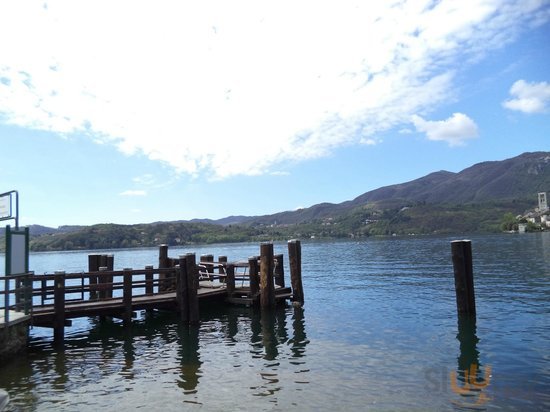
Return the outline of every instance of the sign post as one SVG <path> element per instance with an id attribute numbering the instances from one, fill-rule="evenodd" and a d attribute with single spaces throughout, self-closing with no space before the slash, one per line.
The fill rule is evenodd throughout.
<path id="1" fill-rule="evenodd" d="M 17 231 L 19 227 L 18 215 L 19 203 L 19 199 L 18 192 L 14 190 L 8 192 L 0 194 L 0 221 L 15 219 L 15 227 Z M 13 207 L 14 197 L 15 199 L 15 211 Z"/>
<path id="2" fill-rule="evenodd" d="M 28 260 L 29 250 L 29 230 L 27 227 L 20 231 L 18 218 L 19 212 L 19 197 L 17 191 L 13 190 L 8 192 L 0 194 L 0 221 L 7 220 L 15 220 L 15 229 L 11 229 L 9 225 L 6 228 L 5 236 L 6 241 L 5 268 L 5 276 L 27 273 L 29 268 Z"/>

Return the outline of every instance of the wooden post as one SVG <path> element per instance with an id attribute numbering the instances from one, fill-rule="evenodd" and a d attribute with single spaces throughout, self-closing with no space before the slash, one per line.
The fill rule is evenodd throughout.
<path id="1" fill-rule="evenodd" d="M 253 256 L 248 258 L 249 272 L 249 276 L 250 294 L 253 300 L 253 303 L 256 304 L 258 303 L 259 292 L 260 288 L 259 286 L 258 265 L 258 256 Z"/>
<path id="2" fill-rule="evenodd" d="M 99 296 L 99 300 L 103 300 L 105 299 L 107 295 L 106 284 L 106 277 L 102 274 L 100 273 L 105 272 L 109 269 L 105 266 L 100 266 L 99 269 L 100 275 L 98 275 L 98 286 L 99 290 L 98 294 Z"/>
<path id="3" fill-rule="evenodd" d="M 283 254 L 278 254 L 274 256 L 275 262 L 276 260 L 274 272 L 275 281 L 275 285 L 280 286 L 278 287 L 284 288 L 285 286 L 284 271 L 284 267 Z"/>
<path id="4" fill-rule="evenodd" d="M 145 276 L 145 282 L 146 280 L 145 291 L 146 295 L 153 295 L 154 291 L 154 287 L 153 282 L 154 282 L 153 269 L 153 265 L 148 265 L 144 267 L 146 271 Z"/>
<path id="5" fill-rule="evenodd" d="M 54 344 L 58 345 L 63 343 L 64 339 L 65 311 L 65 271 L 56 271 L 54 274 L 54 319 L 53 323 L 54 331 Z"/>
<path id="6" fill-rule="evenodd" d="M 187 293 L 189 310 L 189 324 L 199 324 L 199 313 L 198 294 L 197 296 L 198 288 L 198 272 L 196 262 L 196 257 L 194 253 L 186 253 L 187 267 L 187 281 L 188 289 Z"/>
<path id="7" fill-rule="evenodd" d="M 224 265 L 225 266 L 227 263 L 227 256 L 220 256 L 219 255 L 218 260 L 219 263 Z M 221 276 L 222 275 L 226 273 L 225 267 L 220 266 L 219 265 L 218 272 Z M 219 282 L 221 283 L 225 282 L 225 279 L 223 278 L 219 278 Z"/>
<path id="8" fill-rule="evenodd" d="M 113 276 L 112 274 L 105 277 L 104 283 L 105 282 L 109 284 L 106 289 L 105 293 L 105 297 L 110 298 L 114 297 L 113 296 Z M 106 255 L 106 262 L 107 270 L 112 272 L 114 269 L 114 256 L 113 254 L 110 254 Z"/>
<path id="9" fill-rule="evenodd" d="M 124 306 L 123 322 L 125 326 L 130 326 L 132 318 L 132 268 L 124 268 L 123 271 L 123 308 Z"/>
<path id="10" fill-rule="evenodd" d="M 227 275 L 226 282 L 226 288 L 228 296 L 231 297 L 235 289 L 235 269 L 233 264 L 228 264 L 226 270 Z"/>
<path id="11" fill-rule="evenodd" d="M 275 301 L 273 279 L 273 243 L 265 242 L 260 244 L 260 304 L 262 309 L 271 308 L 275 306 Z"/>
<path id="12" fill-rule="evenodd" d="M 100 255 L 96 254 L 88 254 L 88 272 L 92 273 L 99 271 L 100 263 Z M 91 273 L 89 277 L 90 293 L 89 297 L 91 301 L 97 298 L 97 289 L 96 287 L 98 283 L 98 279 L 97 275 L 91 275 Z"/>
<path id="13" fill-rule="evenodd" d="M 185 255 L 179 255 L 179 269 L 177 273 L 176 293 L 178 309 L 182 322 L 187 323 L 189 322 L 189 315 L 188 292 L 188 279 L 187 272 L 188 268 L 187 263 L 187 259 Z"/>
<path id="14" fill-rule="evenodd" d="M 293 239 L 288 241 L 288 245 L 289 259 L 291 284 L 293 293 L 293 301 L 298 302 L 303 305 L 304 301 L 304 296 L 302 283 L 301 268 L 301 244 L 300 240 Z"/>
<path id="15" fill-rule="evenodd" d="M 168 255 L 168 245 L 162 243 L 159 248 L 159 269 L 169 268 L 170 266 Z M 165 281 L 166 277 L 166 273 L 159 273 L 159 284 L 158 291 L 161 292 L 165 291 L 167 288 Z"/>
<path id="16" fill-rule="evenodd" d="M 455 286 L 457 309 L 459 315 L 475 316 L 476 312 L 475 303 L 475 298 L 473 278 L 472 252 L 470 240 L 456 240 L 451 242 L 452 259 L 454 272 Z"/>

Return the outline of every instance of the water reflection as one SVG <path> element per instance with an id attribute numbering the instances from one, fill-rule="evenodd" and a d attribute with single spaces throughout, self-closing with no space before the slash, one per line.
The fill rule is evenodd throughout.
<path id="1" fill-rule="evenodd" d="M 309 342 L 306 335 L 305 328 L 304 309 L 300 307 L 294 307 L 293 320 L 293 331 L 294 333 L 292 338 L 290 341 L 293 354 L 293 357 L 298 358 L 305 356 L 305 350 L 306 346 Z"/>
<path id="2" fill-rule="evenodd" d="M 195 326 L 181 325 L 178 331 L 179 343 L 178 355 L 181 367 L 181 372 L 180 379 L 178 382 L 178 386 L 183 389 L 186 394 L 197 393 L 197 387 L 201 373 L 201 367 L 202 363 L 200 359 L 199 348 L 199 327 Z"/>
<path id="3" fill-rule="evenodd" d="M 450 372 L 450 382 L 452 391 L 459 396 L 459 400 L 453 400 L 453 404 L 461 409 L 466 409 L 485 410 L 488 402 L 490 400 L 485 390 L 489 386 L 491 377 L 491 369 L 490 365 L 483 366 L 479 360 L 480 353 L 477 346 L 479 342 L 477 335 L 476 321 L 475 317 L 465 317 L 460 316 L 458 320 L 458 330 L 457 339 L 460 344 L 460 352 L 457 359 L 458 363 L 456 373 Z"/>

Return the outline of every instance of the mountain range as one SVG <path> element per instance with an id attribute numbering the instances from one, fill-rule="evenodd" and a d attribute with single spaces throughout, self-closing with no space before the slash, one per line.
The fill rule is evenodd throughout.
<path id="1" fill-rule="evenodd" d="M 52 250 L 79 248 L 154 246 L 159 243 L 180 244 L 204 242 L 283 239 L 293 237 L 347 237 L 396 234 L 459 233 L 498 231 L 503 214 L 507 213 L 520 214 L 537 206 L 537 192 L 550 192 L 550 152 L 531 152 L 501 161 L 490 161 L 476 164 L 456 173 L 442 170 L 408 182 L 387 186 L 363 193 L 354 199 L 340 203 L 320 203 L 307 208 L 260 216 L 231 216 L 216 220 L 205 219 L 132 225 L 107 224 L 88 226 L 64 226 L 53 228 L 36 225 L 30 226 L 31 242 L 35 250 Z"/>

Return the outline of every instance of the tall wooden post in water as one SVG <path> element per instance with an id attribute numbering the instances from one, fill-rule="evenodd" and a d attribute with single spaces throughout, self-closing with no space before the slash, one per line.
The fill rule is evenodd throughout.
<path id="1" fill-rule="evenodd" d="M 54 335 L 54 344 L 58 345 L 63 343 L 64 339 L 65 313 L 65 271 L 56 271 L 54 278 L 54 319 L 53 323 Z"/>
<path id="2" fill-rule="evenodd" d="M 97 254 L 88 254 L 88 272 L 97 272 L 99 271 L 101 255 Z M 97 292 L 98 276 L 90 275 L 89 280 L 90 289 L 89 296 L 90 299 L 93 300 L 97 298 Z"/>
<path id="3" fill-rule="evenodd" d="M 258 274 L 258 264 L 259 256 L 253 256 L 248 259 L 249 270 L 249 274 L 250 294 L 254 305 L 258 304 L 258 300 L 260 288 L 259 283 L 260 285 Z"/>
<path id="4" fill-rule="evenodd" d="M 261 243 L 260 250 L 260 304 L 262 309 L 275 307 L 275 300 L 273 278 L 274 257 L 273 252 L 273 243 Z"/>
<path id="5" fill-rule="evenodd" d="M 471 240 L 456 240 L 451 242 L 452 259 L 453 263 L 455 286 L 458 315 L 475 316 L 476 313 L 473 274 L 472 255 Z"/>
<path id="6" fill-rule="evenodd" d="M 168 256 L 168 245 L 162 243 L 159 247 L 159 263 L 158 267 L 161 269 L 169 268 L 170 264 Z M 167 290 L 167 284 L 165 280 L 167 275 L 164 273 L 159 273 L 159 282 L 158 291 L 161 292 Z"/>
<path id="7" fill-rule="evenodd" d="M 189 312 L 189 324 L 199 324 L 199 314 L 198 289 L 198 269 L 196 263 L 196 255 L 193 253 L 186 254 L 187 274 L 187 280 L 188 288 L 187 293 Z"/>
<path id="8" fill-rule="evenodd" d="M 276 260 L 274 271 L 274 275 L 275 285 L 279 286 L 282 288 L 286 287 L 285 286 L 284 271 L 284 263 L 283 254 L 278 254 L 274 256 L 275 262 Z"/>
<path id="9" fill-rule="evenodd" d="M 289 259 L 291 283 L 293 296 L 293 301 L 298 302 L 303 305 L 304 301 L 304 295 L 302 283 L 301 266 L 301 242 L 295 239 L 288 241 L 288 245 Z"/>

